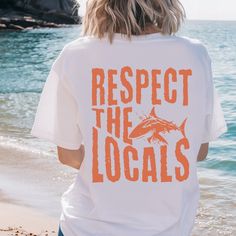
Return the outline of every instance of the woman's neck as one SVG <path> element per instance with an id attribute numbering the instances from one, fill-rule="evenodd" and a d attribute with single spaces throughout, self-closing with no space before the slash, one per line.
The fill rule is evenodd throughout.
<path id="1" fill-rule="evenodd" d="M 158 27 L 152 24 L 147 24 L 145 28 L 141 33 L 141 35 L 156 33 L 160 33 L 161 31 Z M 123 30 L 120 31 L 115 33 L 121 33 L 125 34 L 127 33 Z"/>

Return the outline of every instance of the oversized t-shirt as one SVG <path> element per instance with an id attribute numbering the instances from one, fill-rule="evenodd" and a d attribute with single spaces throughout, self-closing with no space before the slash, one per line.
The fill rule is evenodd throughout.
<path id="1" fill-rule="evenodd" d="M 211 60 L 205 47 L 198 40 L 176 36 L 166 36 L 159 33 L 135 36 L 130 41 L 123 35 L 115 33 L 113 44 L 109 43 L 107 34 L 101 39 L 91 36 L 83 36 L 66 44 L 52 65 L 41 95 L 31 133 L 34 136 L 45 139 L 63 148 L 74 150 L 78 149 L 82 143 L 85 147 L 85 156 L 75 180 L 61 197 L 62 209 L 60 225 L 65 236 L 189 236 L 193 227 L 199 198 L 199 185 L 197 175 L 197 157 L 201 144 L 216 140 L 227 128 L 218 94 L 213 82 L 211 64 Z"/>

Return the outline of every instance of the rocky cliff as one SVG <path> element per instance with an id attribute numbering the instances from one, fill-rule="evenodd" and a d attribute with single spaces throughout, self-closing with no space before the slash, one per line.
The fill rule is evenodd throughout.
<path id="1" fill-rule="evenodd" d="M 81 18 L 78 14 L 78 12 L 80 5 L 76 0 L 21 0 L 0 0 L 0 29 L 10 29 L 21 30 L 26 28 L 49 27 L 59 27 L 63 24 L 81 24 Z"/>

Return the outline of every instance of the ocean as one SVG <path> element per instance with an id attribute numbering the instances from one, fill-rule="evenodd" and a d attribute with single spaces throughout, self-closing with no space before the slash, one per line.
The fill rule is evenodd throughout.
<path id="1" fill-rule="evenodd" d="M 30 133 L 40 94 L 51 66 L 56 57 L 66 43 L 79 37 L 81 26 L 67 26 L 60 29 L 46 28 L 14 32 L 0 31 L 0 38 L 0 192 L 17 203 L 32 206 L 45 211 L 54 216 L 60 216 L 60 195 L 65 191 L 76 175 L 76 171 L 68 167 L 63 166 L 57 161 L 55 145 L 31 136 Z M 201 190 L 201 199 L 194 229 L 193 236 L 205 235 L 236 235 L 236 144 L 236 22 L 222 21 L 187 21 L 178 34 L 199 39 L 207 46 L 212 62 L 214 82 L 220 97 L 228 128 L 228 132 L 224 134 L 216 141 L 210 143 L 210 148 L 207 160 L 198 163 L 198 172 Z"/>

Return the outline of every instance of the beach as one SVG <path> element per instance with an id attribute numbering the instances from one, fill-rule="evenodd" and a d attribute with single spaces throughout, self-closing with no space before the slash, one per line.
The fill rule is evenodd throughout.
<path id="1" fill-rule="evenodd" d="M 1 200 L 0 207 L 1 211 L 0 212 L 0 220 L 1 218 L 0 227 L 0 236 L 15 235 L 21 235 L 26 236 L 31 235 L 36 236 L 50 236 L 57 235 L 58 225 L 58 219 L 39 212 L 36 210 L 24 206 L 20 206 L 10 202 L 10 200 L 3 199 L 0 195 L 0 202 Z"/>
<path id="2" fill-rule="evenodd" d="M 54 60 L 65 44 L 77 38 L 81 29 L 77 26 L 56 29 L 38 29 L 21 32 L 0 32 L 0 50 L 2 57 L 0 57 L 0 236 L 11 235 L 37 235 L 42 236 L 57 235 L 61 207 L 60 200 L 61 196 L 73 182 L 77 174 L 76 170 L 61 164 L 58 160 L 55 146 L 49 142 L 31 136 L 30 132 L 42 88 Z M 228 132 L 220 137 L 217 141 L 210 143 L 209 153 L 206 161 L 198 163 L 198 173 L 201 193 L 198 211 L 192 236 L 236 236 L 236 197 L 235 193 L 236 185 L 236 141 L 235 137 L 236 131 L 236 107 L 235 103 L 236 93 L 236 61 L 235 57 L 236 45 L 236 22 L 221 22 L 189 21 L 179 34 L 200 39 L 207 47 L 213 63 L 214 82 L 220 96 L 228 127 Z"/>
<path id="3" fill-rule="evenodd" d="M 32 146 L 30 149 L 22 144 L 16 147 L 13 140 L 6 142 L 5 144 L 2 137 L 0 147 L 0 236 L 11 235 L 31 235 L 44 236 L 57 235 L 60 215 L 60 196 L 66 189 L 73 180 L 74 171 L 68 170 L 68 167 L 61 165 L 56 158 L 55 153 L 51 152 L 53 149 L 47 153 L 41 150 L 35 151 Z M 52 158 L 47 163 L 43 163 L 42 159 L 49 158 L 49 156 Z"/>

